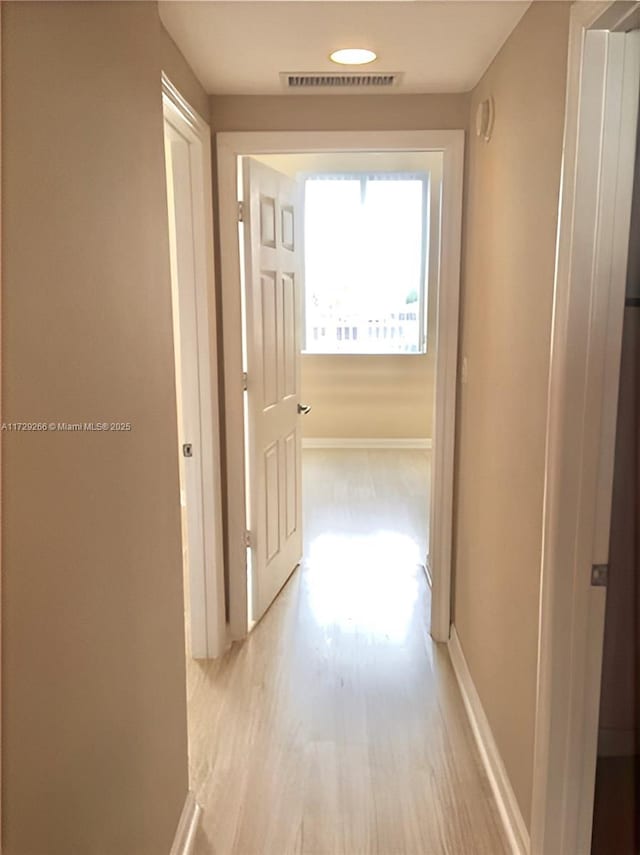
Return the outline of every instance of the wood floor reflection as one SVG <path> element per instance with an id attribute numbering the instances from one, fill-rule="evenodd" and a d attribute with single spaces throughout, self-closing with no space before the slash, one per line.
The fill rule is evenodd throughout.
<path id="1" fill-rule="evenodd" d="M 421 451 L 313 451 L 304 452 L 305 560 L 249 638 L 218 661 L 204 666 L 190 662 L 188 678 L 192 786 L 204 810 L 196 847 L 197 855 L 474 855 L 498 855 L 509 851 L 465 715 L 446 650 L 433 643 L 428 635 L 429 591 L 422 568 L 426 554 L 429 454 Z"/>

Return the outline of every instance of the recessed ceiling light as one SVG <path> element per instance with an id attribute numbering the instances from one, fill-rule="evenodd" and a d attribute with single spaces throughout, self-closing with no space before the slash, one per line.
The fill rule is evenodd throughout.
<path id="1" fill-rule="evenodd" d="M 330 55 L 330 59 L 334 62 L 339 64 L 354 65 L 360 65 L 369 63 L 373 61 L 377 58 L 377 54 L 372 50 L 361 48 L 346 48 L 334 51 Z"/>

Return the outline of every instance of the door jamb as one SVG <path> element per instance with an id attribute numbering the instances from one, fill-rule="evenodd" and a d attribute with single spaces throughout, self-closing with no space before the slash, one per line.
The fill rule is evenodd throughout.
<path id="1" fill-rule="evenodd" d="M 607 564 L 622 324 L 638 101 L 638 51 L 622 33 L 640 4 L 624 2 L 577 2 L 571 11 L 565 127 L 556 266 L 547 420 L 538 667 L 530 855 L 590 852 L 600 690 L 600 675 L 606 589 L 591 586 L 591 565 Z"/>
<path id="2" fill-rule="evenodd" d="M 255 154 L 281 154 L 298 152 L 367 151 L 441 151 L 443 156 L 440 271 L 438 302 L 434 437 L 431 510 L 430 557 L 433 587 L 431 633 L 436 641 L 447 642 L 450 632 L 453 489 L 459 312 L 464 136 L 464 130 L 420 131 L 227 132 L 217 134 L 221 251 L 224 372 L 225 383 L 226 471 L 235 475 L 227 484 L 228 575 L 230 608 L 229 627 L 232 640 L 244 637 L 249 629 L 247 586 L 246 523 L 241 283 L 241 266 L 238 215 L 239 184 L 238 167 L 240 157 Z"/>
<path id="3" fill-rule="evenodd" d="M 162 96 L 164 121 L 172 125 L 193 144 L 198 160 L 198 168 L 192 176 L 191 194 L 193 199 L 195 251 L 201 453 L 199 460 L 202 482 L 204 572 L 202 579 L 192 580 L 202 599 L 197 609 L 190 609 L 189 619 L 191 624 L 190 652 L 194 659 L 216 658 L 226 649 L 226 643 L 221 484 L 216 315 L 214 276 L 213 218 L 210 128 L 162 73 Z"/>

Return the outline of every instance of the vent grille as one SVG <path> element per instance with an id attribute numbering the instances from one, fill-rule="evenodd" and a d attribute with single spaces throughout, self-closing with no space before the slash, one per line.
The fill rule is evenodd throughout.
<path id="1" fill-rule="evenodd" d="M 373 88 L 377 89 L 395 87 L 399 85 L 402 75 L 396 72 L 380 73 L 315 73 L 281 73 L 281 79 L 286 89 L 304 90 L 325 89 L 340 90 L 348 88 Z"/>

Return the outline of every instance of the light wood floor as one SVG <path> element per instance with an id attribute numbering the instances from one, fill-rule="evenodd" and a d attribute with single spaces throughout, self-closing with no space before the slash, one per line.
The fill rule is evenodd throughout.
<path id="1" fill-rule="evenodd" d="M 509 851 L 465 715 L 446 650 L 433 643 L 428 634 L 428 589 L 422 567 L 426 550 L 428 453 L 416 451 L 306 451 L 304 460 L 305 560 L 250 637 L 220 660 L 204 666 L 191 662 L 188 669 L 192 786 L 205 810 L 196 846 L 197 855 L 475 855 L 500 855 Z"/>

